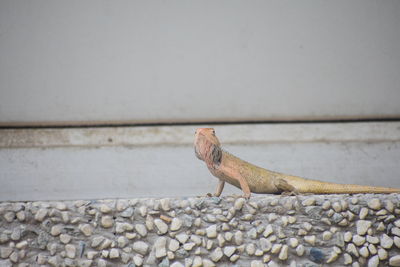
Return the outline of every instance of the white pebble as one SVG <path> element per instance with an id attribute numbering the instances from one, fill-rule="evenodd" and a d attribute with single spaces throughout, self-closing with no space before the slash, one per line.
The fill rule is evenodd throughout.
<path id="1" fill-rule="evenodd" d="M 300 257 L 304 255 L 305 249 L 303 245 L 301 244 L 297 246 L 296 250 L 296 254 Z"/>
<path id="2" fill-rule="evenodd" d="M 312 236 L 305 236 L 304 239 L 306 242 L 313 246 L 314 246 L 316 241 L 316 236 L 314 235 L 310 235 Z"/>
<path id="3" fill-rule="evenodd" d="M 229 257 L 230 257 L 235 253 L 236 249 L 234 246 L 227 246 L 223 249 L 225 250 L 223 251 L 226 256 Z"/>
<path id="4" fill-rule="evenodd" d="M 170 230 L 173 231 L 178 231 L 181 227 L 183 223 L 182 222 L 179 218 L 173 218 L 170 226 Z"/>
<path id="5" fill-rule="evenodd" d="M 166 243 L 167 239 L 164 237 L 161 237 L 157 238 L 154 244 L 155 254 L 156 258 L 161 258 L 166 256 L 167 254 L 166 247 Z"/>
<path id="6" fill-rule="evenodd" d="M 210 255 L 210 257 L 213 262 L 217 262 L 223 257 L 223 253 L 221 248 L 217 247 Z"/>
<path id="7" fill-rule="evenodd" d="M 398 255 L 391 257 L 389 260 L 389 265 L 392 266 L 400 266 L 400 255 Z"/>
<path id="8" fill-rule="evenodd" d="M 385 248 L 386 249 L 390 249 L 392 246 L 394 242 L 393 241 L 388 235 L 384 234 L 383 234 L 380 239 L 380 243 L 381 247 Z"/>
<path id="9" fill-rule="evenodd" d="M 280 251 L 278 258 L 281 260 L 286 260 L 288 257 L 288 247 L 287 245 L 283 245 Z"/>
<path id="10" fill-rule="evenodd" d="M 381 207 L 381 203 L 380 199 L 376 198 L 374 198 L 367 202 L 368 207 L 374 210 L 379 210 Z"/>
<path id="11" fill-rule="evenodd" d="M 215 225 L 212 225 L 206 228 L 206 233 L 208 238 L 213 238 L 217 237 L 217 225 L 213 224 Z"/>
<path id="12" fill-rule="evenodd" d="M 298 246 L 299 242 L 297 238 L 292 237 L 292 238 L 289 239 L 289 244 L 292 248 L 296 248 Z"/>
<path id="13" fill-rule="evenodd" d="M 372 257 L 368 260 L 368 267 L 378 267 L 379 265 L 379 259 L 377 255 Z"/>
<path id="14" fill-rule="evenodd" d="M 162 235 L 166 233 L 167 233 L 168 229 L 168 225 L 165 223 L 160 219 L 156 219 L 155 218 L 154 223 L 156 226 L 158 230 L 157 234 Z"/>
<path id="15" fill-rule="evenodd" d="M 146 226 L 143 224 L 136 224 L 135 227 L 136 232 L 142 237 L 145 237 L 147 234 L 148 233 L 147 230 Z"/>
<path id="16" fill-rule="evenodd" d="M 369 221 L 364 220 L 360 220 L 356 222 L 357 232 L 358 235 L 365 235 L 370 227 L 371 227 L 371 222 Z"/>

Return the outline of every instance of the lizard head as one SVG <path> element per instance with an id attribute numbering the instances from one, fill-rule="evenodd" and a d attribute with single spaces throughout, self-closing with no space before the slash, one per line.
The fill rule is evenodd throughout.
<path id="1" fill-rule="evenodd" d="M 219 141 L 215 134 L 215 130 L 212 128 L 198 128 L 195 133 L 194 147 L 196 156 L 201 160 L 208 162 L 218 162 L 221 158 L 222 154 Z"/>

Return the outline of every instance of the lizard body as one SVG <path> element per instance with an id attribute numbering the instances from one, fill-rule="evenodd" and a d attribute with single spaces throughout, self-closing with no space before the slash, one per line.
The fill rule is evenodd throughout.
<path id="1" fill-rule="evenodd" d="M 249 198 L 251 193 L 280 193 L 284 192 L 295 193 L 335 194 L 348 193 L 400 193 L 400 189 L 349 184 L 342 184 L 318 181 L 280 173 L 268 170 L 257 166 L 247 162 L 223 150 L 218 139 L 213 128 L 198 128 L 195 134 L 194 146 L 196 155 L 199 159 L 204 161 L 212 174 L 220 180 L 216 191 L 215 196 L 219 196 L 223 190 L 225 181 L 243 190 L 244 197 Z"/>

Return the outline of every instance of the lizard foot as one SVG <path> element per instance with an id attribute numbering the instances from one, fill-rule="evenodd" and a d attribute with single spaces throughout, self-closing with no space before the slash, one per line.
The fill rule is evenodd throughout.
<path id="1" fill-rule="evenodd" d="M 241 196 L 247 200 L 249 200 L 251 195 L 251 193 L 245 193 Z"/>
<path id="2" fill-rule="evenodd" d="M 299 195 L 299 193 L 294 191 L 284 191 L 280 194 L 283 196 L 295 196 Z"/>

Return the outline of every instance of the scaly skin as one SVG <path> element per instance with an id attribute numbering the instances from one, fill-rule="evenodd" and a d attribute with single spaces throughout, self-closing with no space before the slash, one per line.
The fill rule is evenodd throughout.
<path id="1" fill-rule="evenodd" d="M 284 174 L 268 170 L 254 165 L 240 159 L 221 149 L 221 146 L 213 128 L 200 128 L 196 130 L 194 144 L 196 157 L 205 162 L 211 173 L 220 180 L 216 190 L 215 196 L 219 196 L 222 192 L 225 182 L 227 182 L 243 190 L 244 198 L 249 198 L 251 193 L 281 193 L 285 192 L 292 193 L 338 194 L 347 193 L 400 193 L 400 189 L 347 184 L 340 184 L 308 179 Z"/>

